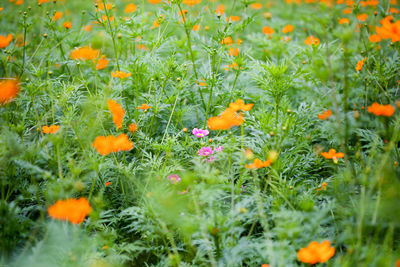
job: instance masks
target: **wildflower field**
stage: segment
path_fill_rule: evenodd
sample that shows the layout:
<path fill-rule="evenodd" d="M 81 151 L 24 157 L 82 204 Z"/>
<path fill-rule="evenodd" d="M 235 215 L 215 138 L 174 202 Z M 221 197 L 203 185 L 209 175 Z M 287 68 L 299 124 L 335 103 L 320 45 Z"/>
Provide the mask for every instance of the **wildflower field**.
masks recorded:
<path fill-rule="evenodd" d="M 400 0 L 68 0 L 0 0 L 0 266 L 20 267 L 209 266 L 287 267 L 292 266 L 400 266 Z"/>

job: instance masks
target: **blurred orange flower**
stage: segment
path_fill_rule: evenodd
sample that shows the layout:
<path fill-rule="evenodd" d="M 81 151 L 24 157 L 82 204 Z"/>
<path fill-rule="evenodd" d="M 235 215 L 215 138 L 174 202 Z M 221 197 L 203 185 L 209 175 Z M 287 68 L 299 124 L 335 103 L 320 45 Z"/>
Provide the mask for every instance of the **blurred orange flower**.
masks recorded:
<path fill-rule="evenodd" d="M 272 161 L 269 159 L 268 159 L 265 161 L 264 162 L 257 158 L 255 159 L 254 159 L 253 163 L 248 165 L 246 163 L 245 167 L 251 169 L 258 169 L 266 167 L 269 167 L 271 165 Z"/>
<path fill-rule="evenodd" d="M 17 79 L 3 79 L 1 80 L 0 81 L 0 104 L 5 104 L 13 100 L 17 95 L 20 89 L 19 82 Z"/>
<path fill-rule="evenodd" d="M 84 220 L 87 215 L 89 215 L 92 209 L 89 202 L 86 198 L 81 198 L 79 199 L 73 199 L 59 200 L 54 204 L 48 208 L 48 213 L 50 217 L 55 219 L 69 221 L 74 224 L 80 224 Z"/>
<path fill-rule="evenodd" d="M 135 123 L 131 123 L 128 127 L 129 132 L 133 133 L 137 131 L 138 127 Z"/>
<path fill-rule="evenodd" d="M 330 246 L 330 242 L 326 240 L 320 243 L 319 243 L 315 241 L 311 242 L 307 247 L 303 248 L 300 249 L 297 253 L 298 258 L 301 262 L 310 264 L 323 263 L 327 262 L 335 253 L 335 248 Z"/>
<path fill-rule="evenodd" d="M 319 45 L 320 41 L 319 38 L 317 38 L 311 35 L 312 36 L 308 36 L 305 41 L 304 43 L 307 45 L 311 46 L 314 45 Z"/>
<path fill-rule="evenodd" d="M 118 129 L 122 128 L 123 119 L 125 112 L 121 105 L 119 104 L 115 101 L 110 99 L 110 100 L 107 101 L 108 107 L 113 117 L 113 121 L 116 126 L 117 130 Z"/>
<path fill-rule="evenodd" d="M 112 152 L 116 153 L 120 151 L 127 151 L 132 150 L 134 146 L 133 142 L 131 142 L 126 134 L 122 134 L 116 137 L 115 137 L 111 135 L 107 136 L 98 136 L 92 144 L 93 147 L 97 150 L 99 154 L 103 155 L 107 155 L 111 153 Z"/>
<path fill-rule="evenodd" d="M 70 22 L 64 22 L 63 27 L 67 29 L 70 29 L 72 27 L 72 23 Z"/>
<path fill-rule="evenodd" d="M 368 108 L 368 112 L 371 113 L 372 113 L 377 116 L 384 116 L 389 117 L 393 115 L 395 111 L 394 107 L 393 106 L 388 104 L 386 105 L 381 105 L 375 102 L 370 106 Z"/>
<path fill-rule="evenodd" d="M 127 78 L 131 76 L 131 75 L 130 71 L 129 73 L 122 72 L 124 71 L 118 71 L 118 70 L 114 72 L 111 72 L 111 76 L 115 78 L 119 78 L 122 79 Z"/>
<path fill-rule="evenodd" d="M 365 62 L 366 58 L 361 59 L 363 60 L 358 61 L 355 68 L 357 72 L 361 71 Z"/>
<path fill-rule="evenodd" d="M 329 118 L 332 114 L 331 110 L 327 109 L 329 110 L 327 110 L 320 114 L 318 114 L 318 118 L 321 120 L 325 120 Z"/>
<path fill-rule="evenodd" d="M 270 35 L 274 33 L 274 29 L 270 28 L 272 27 L 266 26 L 262 28 L 262 32 L 267 35 Z"/>
<path fill-rule="evenodd" d="M 137 6 L 135 4 L 131 3 L 129 4 L 125 7 L 125 8 L 124 12 L 127 13 L 131 13 L 136 11 L 137 10 Z"/>
<path fill-rule="evenodd" d="M 152 108 L 152 106 L 149 106 L 145 103 L 143 104 L 142 105 L 137 107 L 137 110 L 141 109 L 142 110 L 146 110 Z"/>
<path fill-rule="evenodd" d="M 4 48 L 8 46 L 9 46 L 9 45 L 13 38 L 12 34 L 10 34 L 7 36 L 0 35 L 0 48 Z"/>
<path fill-rule="evenodd" d="M 282 29 L 282 33 L 288 33 L 293 31 L 294 30 L 294 26 L 289 24 L 283 27 L 285 28 Z"/>
<path fill-rule="evenodd" d="M 96 68 L 97 70 L 101 70 L 107 67 L 109 62 L 106 58 L 107 57 L 103 56 L 101 58 L 97 60 L 96 64 Z"/>
<path fill-rule="evenodd" d="M 70 56 L 72 59 L 79 60 L 93 60 L 99 57 L 100 51 L 92 48 L 88 46 L 85 47 L 77 48 L 73 50 L 70 54 Z"/>
<path fill-rule="evenodd" d="M 337 160 L 339 158 L 344 158 L 344 153 L 340 152 L 336 152 L 336 150 L 332 148 L 332 149 L 329 150 L 329 152 L 322 152 L 321 154 L 324 158 L 329 159 Z"/>
<path fill-rule="evenodd" d="M 50 126 L 43 126 L 42 128 L 42 132 L 46 134 L 55 134 L 57 131 L 58 133 L 58 131 L 60 127 L 59 125 L 52 125 Z"/>

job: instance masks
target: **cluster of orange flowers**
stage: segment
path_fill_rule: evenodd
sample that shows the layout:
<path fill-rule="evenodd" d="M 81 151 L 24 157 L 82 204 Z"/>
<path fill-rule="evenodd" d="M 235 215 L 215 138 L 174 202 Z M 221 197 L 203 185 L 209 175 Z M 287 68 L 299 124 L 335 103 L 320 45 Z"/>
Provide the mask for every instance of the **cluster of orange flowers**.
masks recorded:
<path fill-rule="evenodd" d="M 120 134 L 119 136 L 115 137 L 111 135 L 107 136 L 98 136 L 92 144 L 93 147 L 97 150 L 99 154 L 103 155 L 107 155 L 113 152 L 116 153 L 122 151 L 130 151 L 134 146 L 133 142 L 131 142 L 126 134 Z"/>
<path fill-rule="evenodd" d="M 92 209 L 89 202 L 86 198 L 81 198 L 79 199 L 73 199 L 59 200 L 54 204 L 48 208 L 48 212 L 49 216 L 55 219 L 69 221 L 74 224 L 80 224 L 84 220 L 87 215 L 89 215 Z"/>
<path fill-rule="evenodd" d="M 395 110 L 393 106 L 388 104 L 389 105 L 381 105 L 375 102 L 370 106 L 368 108 L 368 112 L 371 113 L 372 113 L 377 116 L 384 116 L 389 117 L 394 115 Z"/>
<path fill-rule="evenodd" d="M 300 249 L 297 253 L 298 258 L 301 262 L 310 264 L 323 263 L 327 262 L 335 253 L 335 248 L 330 246 L 330 241 L 326 240 L 320 243 L 313 241 L 306 247 Z"/>
<path fill-rule="evenodd" d="M 376 26 L 376 31 L 380 38 L 385 39 L 391 39 L 393 43 L 400 41 L 400 20 L 393 23 L 392 22 L 393 18 L 392 16 L 388 16 L 383 19 L 380 22 L 382 26 L 380 27 Z"/>
<path fill-rule="evenodd" d="M 208 121 L 207 124 L 209 129 L 214 130 L 225 130 L 229 129 L 234 126 L 240 126 L 244 121 L 244 117 L 243 113 L 238 113 L 239 110 L 246 111 L 250 111 L 254 104 L 244 104 L 243 100 L 238 99 L 235 103 L 230 103 L 229 108 L 228 108 L 220 115 L 215 117 L 211 117 Z"/>
<path fill-rule="evenodd" d="M 19 82 L 18 80 L 14 79 L 2 79 L 4 80 L 0 80 L 0 104 L 5 104 L 13 100 L 17 95 L 20 89 Z"/>

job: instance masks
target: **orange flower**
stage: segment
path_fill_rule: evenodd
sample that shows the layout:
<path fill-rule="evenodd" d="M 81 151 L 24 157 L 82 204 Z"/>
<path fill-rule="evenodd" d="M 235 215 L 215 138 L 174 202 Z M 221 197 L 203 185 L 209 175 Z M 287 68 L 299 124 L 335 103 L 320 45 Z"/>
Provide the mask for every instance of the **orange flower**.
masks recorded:
<path fill-rule="evenodd" d="M 208 127 L 212 130 L 225 130 L 229 129 L 234 126 L 240 126 L 244 121 L 244 116 L 242 113 L 238 113 L 236 112 L 240 110 L 245 111 L 250 111 L 253 106 L 253 104 L 249 104 L 245 105 L 243 101 L 239 99 L 234 103 L 230 103 L 229 108 L 228 108 L 218 116 L 209 118 L 207 122 Z"/>
<path fill-rule="evenodd" d="M 97 1 L 98 3 L 98 9 L 100 10 L 104 10 L 104 6 L 105 7 L 103 3 L 100 2 L 102 1 Z M 112 8 L 112 5 L 108 3 L 106 5 L 106 9 L 109 10 Z"/>
<path fill-rule="evenodd" d="M 103 155 L 107 155 L 111 153 L 112 152 L 116 153 L 120 151 L 128 151 L 134 148 L 133 142 L 129 141 L 128 137 L 126 134 L 122 134 L 116 137 L 115 137 L 111 135 L 106 137 L 107 136 L 98 136 L 92 144 L 93 147 L 97 150 L 99 154 Z"/>
<path fill-rule="evenodd" d="M 327 188 L 327 183 L 325 182 L 323 182 L 321 186 L 322 187 L 317 188 L 317 191 L 326 190 Z"/>
<path fill-rule="evenodd" d="M 215 14 L 218 16 L 222 16 L 224 14 L 225 10 L 225 6 L 223 4 L 219 4 L 221 5 L 218 5 L 215 11 Z"/>
<path fill-rule="evenodd" d="M 10 34 L 7 36 L 0 35 L 0 48 L 4 48 L 8 46 L 9 46 L 9 45 L 13 38 L 12 34 Z"/>
<path fill-rule="evenodd" d="M 335 253 L 335 248 L 330 246 L 330 242 L 328 240 L 322 241 L 324 242 L 319 243 L 315 241 L 311 242 L 307 247 L 303 248 L 300 249 L 297 253 L 298 258 L 301 262 L 310 264 L 323 263 L 327 262 Z"/>
<path fill-rule="evenodd" d="M 339 19 L 338 23 L 341 24 L 349 24 L 350 22 L 351 21 L 347 18 L 343 18 Z"/>
<path fill-rule="evenodd" d="M 54 204 L 48 208 L 48 212 L 49 216 L 55 219 L 61 220 L 65 220 L 69 221 L 74 224 L 80 224 L 91 211 L 92 209 L 89 202 L 86 198 L 81 198 L 79 199 L 73 199 L 59 200 Z"/>
<path fill-rule="evenodd" d="M 1 80 L 0 81 L 0 105 L 3 104 L 5 104 L 15 99 L 20 89 L 19 82 L 17 79 L 3 79 Z"/>
<path fill-rule="evenodd" d="M 270 35 L 274 33 L 274 29 L 270 28 L 272 27 L 266 26 L 262 28 L 262 32 L 266 35 Z"/>
<path fill-rule="evenodd" d="M 162 1 L 160 0 L 148 0 L 149 3 L 154 4 L 158 4 Z"/>
<path fill-rule="evenodd" d="M 381 41 L 381 37 L 377 34 L 372 34 L 369 39 L 370 41 L 370 42 L 374 43 L 379 42 Z"/>
<path fill-rule="evenodd" d="M 130 71 L 129 73 L 127 73 L 120 71 L 114 71 L 116 72 L 111 72 L 111 76 L 115 78 L 119 78 L 122 79 L 127 78 L 131 76 L 131 75 Z"/>
<path fill-rule="evenodd" d="M 110 99 L 110 100 L 107 101 L 108 107 L 113 117 L 113 121 L 116 126 L 117 130 L 118 129 L 122 128 L 123 118 L 125 112 L 121 105 L 116 102 L 116 101 Z"/>
<path fill-rule="evenodd" d="M 137 10 L 137 6 L 135 4 L 131 3 L 132 4 L 128 4 L 125 8 L 124 12 L 127 13 L 131 13 L 136 11 Z"/>
<path fill-rule="evenodd" d="M 294 26 L 289 24 L 283 27 L 285 28 L 282 29 L 282 33 L 286 33 L 285 34 L 293 31 L 294 30 Z"/>
<path fill-rule="evenodd" d="M 228 55 L 231 56 L 237 57 L 238 56 L 240 52 L 239 48 L 230 48 L 229 51 Z"/>
<path fill-rule="evenodd" d="M 395 111 L 394 107 L 393 106 L 388 104 L 386 105 L 381 105 L 375 102 L 370 106 L 368 108 L 368 112 L 371 113 L 372 113 L 377 116 L 384 116 L 389 117 L 393 115 Z"/>
<path fill-rule="evenodd" d="M 67 29 L 70 29 L 72 27 L 72 23 L 70 22 L 64 22 L 63 27 Z"/>
<path fill-rule="evenodd" d="M 245 167 L 251 169 L 258 169 L 266 167 L 269 167 L 271 165 L 272 161 L 269 159 L 268 159 L 265 161 L 264 162 L 257 158 L 255 159 L 254 159 L 253 163 L 249 165 L 246 164 Z"/>
<path fill-rule="evenodd" d="M 192 28 L 193 31 L 198 31 L 200 29 L 200 25 L 194 25 Z"/>
<path fill-rule="evenodd" d="M 336 150 L 334 149 L 330 149 L 329 152 L 322 152 L 321 154 L 324 158 L 329 159 L 333 159 L 336 163 L 338 158 L 344 158 L 344 153 L 340 152 L 336 152 Z"/>
<path fill-rule="evenodd" d="M 325 120 L 329 118 L 332 114 L 331 110 L 327 109 L 329 110 L 324 111 L 322 114 L 318 114 L 318 118 L 321 120 Z"/>
<path fill-rule="evenodd" d="M 227 45 L 228 46 L 232 44 L 233 42 L 232 38 L 228 36 L 228 37 L 225 38 L 219 43 Z"/>
<path fill-rule="evenodd" d="M 152 106 L 149 106 L 145 103 L 143 104 L 142 105 L 137 107 L 137 110 L 141 109 L 142 110 L 146 110 L 152 108 Z"/>
<path fill-rule="evenodd" d="M 96 64 L 96 68 L 97 70 L 101 70 L 107 67 L 109 62 L 105 57 L 106 56 L 102 56 L 101 58 L 97 60 Z"/>
<path fill-rule="evenodd" d="M 379 36 L 383 39 L 392 39 L 393 44 L 394 43 L 398 41 L 400 41 L 400 20 L 394 23 L 391 22 L 392 18 L 393 17 L 389 16 L 380 21 L 382 25 L 382 27 L 380 27 L 376 26 L 376 31 Z"/>
<path fill-rule="evenodd" d="M 98 50 L 92 49 L 91 47 L 87 46 L 85 47 L 77 48 L 71 52 L 70 57 L 75 60 L 93 60 L 99 57 L 100 51 Z"/>
<path fill-rule="evenodd" d="M 60 19 L 60 17 L 61 19 L 63 15 L 62 12 L 60 12 L 56 11 L 53 16 L 53 21 L 56 21 Z"/>
<path fill-rule="evenodd" d="M 262 4 L 260 3 L 254 3 L 249 6 L 253 9 L 254 9 L 258 10 L 262 8 Z"/>
<path fill-rule="evenodd" d="M 319 45 L 320 41 L 319 38 L 317 38 L 311 35 L 310 37 L 309 35 L 306 39 L 304 43 L 307 45 L 311 46 L 313 45 L 317 45 L 315 46 Z"/>
<path fill-rule="evenodd" d="M 190 5 L 188 6 L 193 6 L 197 4 L 201 3 L 201 0 L 183 0 L 182 3 L 185 4 Z"/>
<path fill-rule="evenodd" d="M 357 72 L 361 71 L 365 62 L 366 58 L 364 58 L 360 61 L 358 61 L 355 68 Z"/>
<path fill-rule="evenodd" d="M 233 109 L 236 112 L 240 110 L 245 111 L 250 111 L 254 105 L 255 104 L 244 104 L 244 101 L 240 99 L 237 99 L 235 103 L 231 103 L 229 104 L 229 108 Z"/>
<path fill-rule="evenodd" d="M 226 21 L 229 22 L 229 21 L 232 22 L 239 21 L 240 20 L 240 16 L 230 16 L 226 18 Z"/>
<path fill-rule="evenodd" d="M 364 13 L 356 16 L 358 20 L 363 22 L 364 21 L 368 18 L 368 15 Z"/>
<path fill-rule="evenodd" d="M 105 185 L 106 188 L 108 186 L 111 185 L 111 182 L 106 182 Z"/>
<path fill-rule="evenodd" d="M 131 123 L 128 127 L 129 132 L 133 133 L 136 132 L 138 128 L 137 124 L 133 123 Z"/>
<path fill-rule="evenodd" d="M 58 133 L 58 131 L 60 127 L 59 125 L 52 125 L 50 126 L 43 126 L 42 128 L 42 132 L 46 134 L 55 134 L 57 131 Z"/>

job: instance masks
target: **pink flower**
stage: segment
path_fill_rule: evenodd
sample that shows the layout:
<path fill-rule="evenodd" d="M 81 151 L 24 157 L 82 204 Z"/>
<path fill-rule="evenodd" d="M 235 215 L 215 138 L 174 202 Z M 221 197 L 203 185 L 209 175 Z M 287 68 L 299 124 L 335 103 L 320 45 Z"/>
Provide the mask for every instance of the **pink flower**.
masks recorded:
<path fill-rule="evenodd" d="M 211 147 L 203 147 L 198 151 L 198 155 L 201 156 L 206 156 L 206 157 L 212 154 L 213 154 L 214 151 L 213 151 Z"/>
<path fill-rule="evenodd" d="M 193 134 L 194 135 L 199 138 L 207 136 L 209 133 L 209 131 L 207 130 L 205 130 L 194 128 L 192 132 Z"/>
<path fill-rule="evenodd" d="M 224 150 L 224 147 L 222 146 L 220 146 L 216 148 L 215 149 L 216 152 L 220 152 L 220 151 Z"/>
<path fill-rule="evenodd" d="M 206 162 L 211 162 L 217 159 L 218 158 L 212 156 L 207 159 L 206 158 Z"/>
<path fill-rule="evenodd" d="M 170 179 L 171 184 L 175 184 L 180 182 L 181 180 L 181 178 L 177 175 L 175 174 L 171 174 L 173 175 L 169 175 L 167 178 L 169 181 Z"/>

